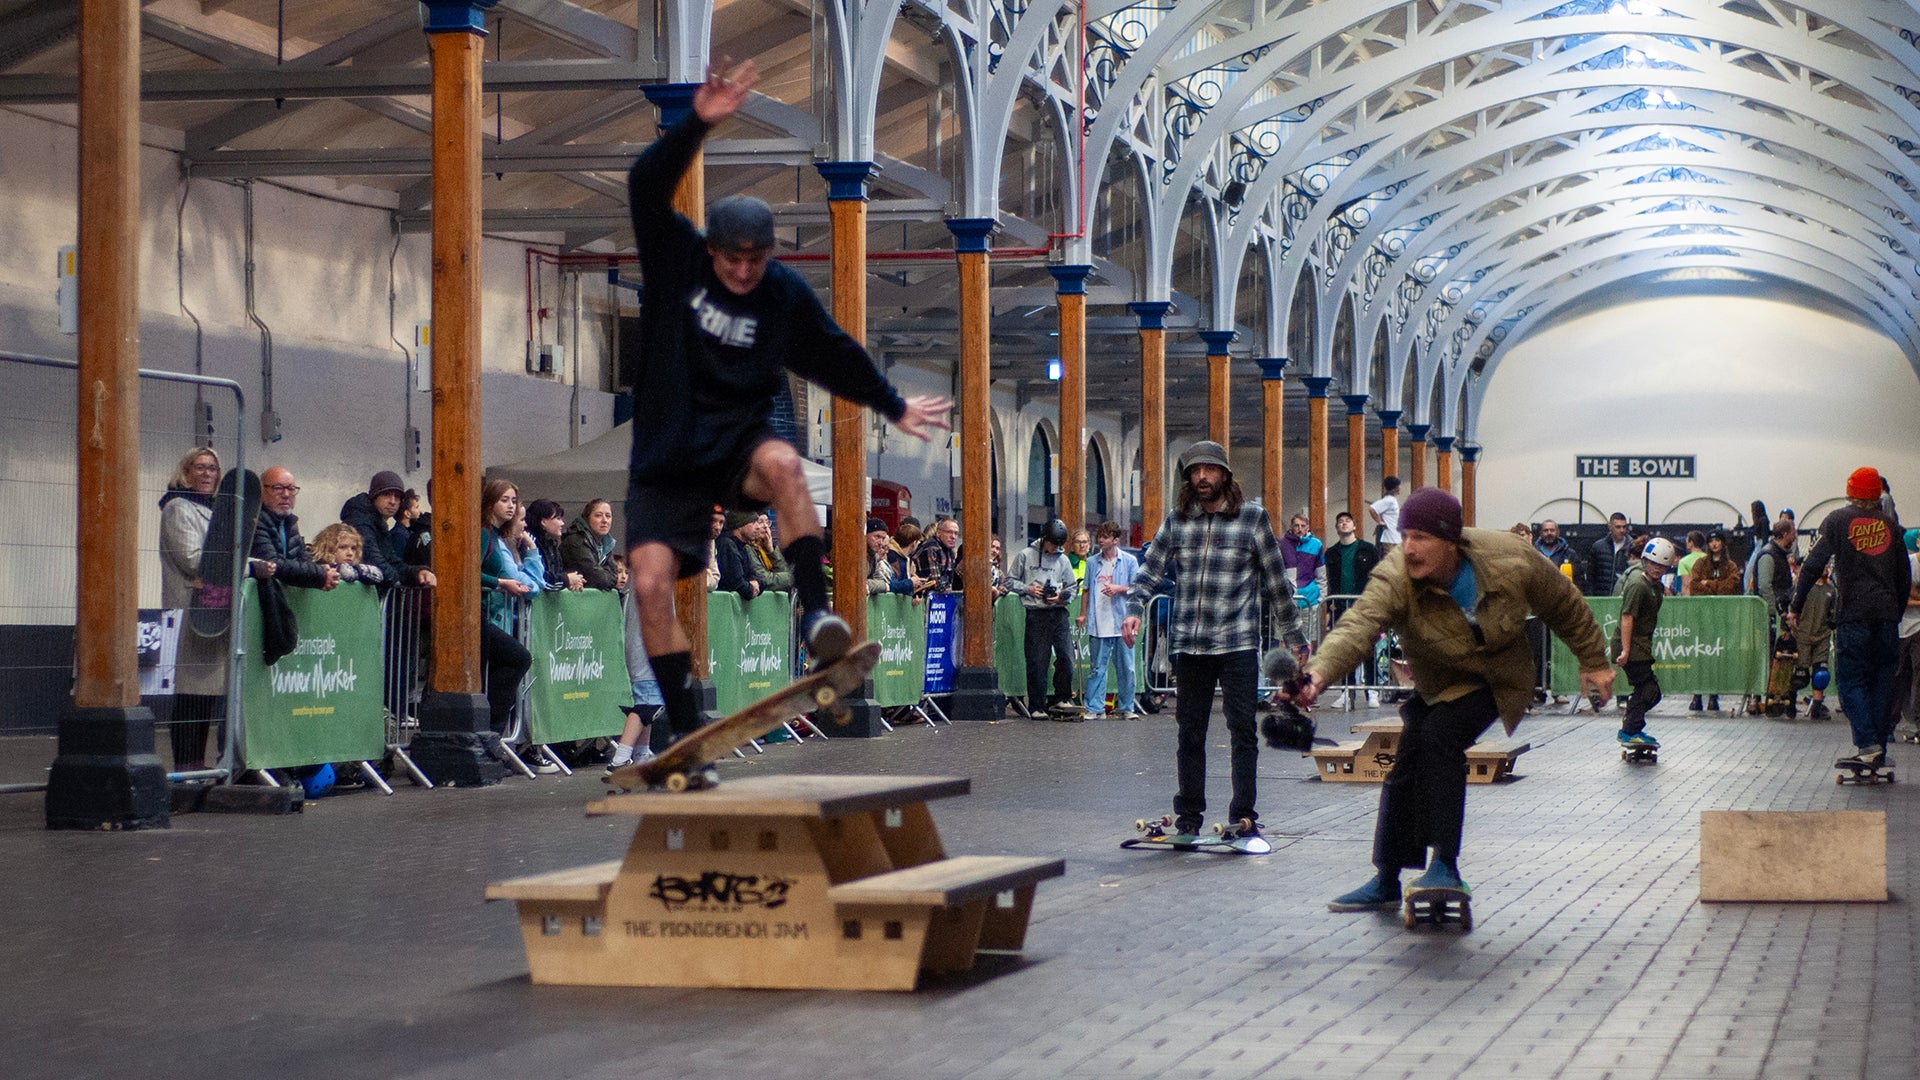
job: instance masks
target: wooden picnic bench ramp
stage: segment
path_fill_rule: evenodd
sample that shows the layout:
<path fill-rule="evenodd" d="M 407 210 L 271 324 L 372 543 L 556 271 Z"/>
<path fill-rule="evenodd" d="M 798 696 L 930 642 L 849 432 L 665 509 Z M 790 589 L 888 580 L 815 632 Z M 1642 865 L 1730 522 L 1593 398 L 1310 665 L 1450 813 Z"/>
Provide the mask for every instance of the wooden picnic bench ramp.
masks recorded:
<path fill-rule="evenodd" d="M 981 951 L 1021 950 L 1037 883 L 1065 872 L 1062 859 L 1018 856 L 947 856 L 926 806 L 928 800 L 968 794 L 966 778 L 867 776 L 768 776 L 734 780 L 707 790 L 681 793 L 647 792 L 611 796 L 588 804 L 588 815 L 633 815 L 639 819 L 625 858 L 490 884 L 488 900 L 516 900 L 532 978 L 541 984 L 913 990 L 922 972 L 967 971 Z"/>
<path fill-rule="evenodd" d="M 1317 747 L 1310 751 L 1322 781 L 1383 783 L 1392 765 L 1404 725 L 1402 719 L 1391 717 L 1354 724 L 1350 731 L 1364 736 L 1361 740 L 1343 742 L 1331 747 Z M 1519 755 L 1531 749 L 1529 743 L 1507 738 L 1481 740 L 1467 750 L 1468 783 L 1493 783 L 1514 779 L 1513 767 Z"/>

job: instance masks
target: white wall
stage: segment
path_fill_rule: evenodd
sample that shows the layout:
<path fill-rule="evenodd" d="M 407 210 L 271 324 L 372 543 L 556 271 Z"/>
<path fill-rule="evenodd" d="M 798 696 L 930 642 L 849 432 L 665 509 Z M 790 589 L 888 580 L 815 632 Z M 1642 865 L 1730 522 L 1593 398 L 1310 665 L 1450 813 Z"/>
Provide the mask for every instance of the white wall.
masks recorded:
<path fill-rule="evenodd" d="M 140 363 L 145 368 L 189 372 L 195 367 L 195 332 L 181 299 L 205 328 L 199 348 L 204 374 L 238 381 L 247 397 L 247 466 L 288 465 L 303 487 L 297 508 L 309 536 L 336 519 L 339 506 L 379 469 L 393 469 L 424 490 L 426 470 L 408 471 L 403 453 L 407 406 L 423 435 L 423 466 L 430 463 L 430 396 L 408 391 L 405 354 L 390 336 L 388 290 L 396 292 L 391 332 L 410 342 L 413 324 L 429 317 L 430 253 L 426 235 L 403 236 L 396 256 L 388 209 L 375 205 L 382 193 L 348 187 L 327 198 L 262 182 L 255 185 L 255 309 L 273 333 L 274 401 L 284 438 L 268 445 L 259 437 L 263 394 L 261 337 L 245 313 L 243 191 L 232 184 L 201 180 L 185 185 L 167 132 L 144 135 L 139 249 Z M 79 339 L 60 332 L 55 301 L 57 251 L 78 238 L 76 132 L 54 109 L 51 117 L 0 109 L 0 319 L 0 351 L 72 359 Z M 0 510 L 28 529 L 0 547 L 0 593 L 12 597 L 6 606 L 71 604 L 72 583 L 27 556 L 36 543 L 67 544 L 73 535 L 73 398 L 71 378 L 33 377 L 0 362 Z M 539 456 L 569 446 L 570 364 L 558 379 L 524 374 L 526 323 L 525 244 L 490 238 L 482 246 L 483 459 L 486 466 Z M 143 391 L 140 536 L 148 553 L 157 535 L 157 491 L 192 439 L 190 393 L 151 387 Z M 591 315 L 581 320 L 587 386 L 597 386 L 609 327 Z M 612 424 L 612 396 L 583 387 L 581 442 Z M 230 465 L 234 418 L 227 399 L 216 394 L 216 444 Z M 0 621 L 65 621 L 58 611 L 15 612 Z M 157 575 L 143 565 L 141 603 L 157 604 Z M 563 313 L 557 277 L 547 269 L 545 304 Z M 539 335 L 575 346 L 551 320 Z M 602 302 L 605 292 L 590 285 L 585 290 L 590 305 Z"/>
<path fill-rule="evenodd" d="M 1551 499 L 1573 499 L 1575 454 L 1694 454 L 1699 479 L 1653 483 L 1652 521 L 1731 521 L 1731 510 L 1686 499 L 1719 498 L 1741 510 L 1758 497 L 1773 511 L 1788 506 L 1802 514 L 1841 495 L 1847 473 L 1863 464 L 1879 468 L 1906 503 L 1920 506 L 1920 380 L 1893 342 L 1866 325 L 1828 313 L 1771 299 L 1712 296 L 1637 301 L 1561 322 L 1519 343 L 1490 377 L 1480 424 L 1479 522 L 1492 527 L 1549 516 L 1572 520 L 1572 501 L 1541 509 Z M 1587 483 L 1588 500 L 1604 513 L 1623 512 L 1640 522 L 1646 495 L 1643 481 L 1611 480 Z"/>

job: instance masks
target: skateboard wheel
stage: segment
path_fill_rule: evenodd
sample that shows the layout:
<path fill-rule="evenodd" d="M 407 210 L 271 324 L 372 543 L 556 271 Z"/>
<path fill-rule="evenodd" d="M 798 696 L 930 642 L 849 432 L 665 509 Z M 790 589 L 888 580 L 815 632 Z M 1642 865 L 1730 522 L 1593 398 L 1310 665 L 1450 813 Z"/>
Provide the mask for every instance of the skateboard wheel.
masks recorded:
<path fill-rule="evenodd" d="M 813 692 L 812 697 L 817 706 L 824 708 L 834 705 L 838 698 L 838 694 L 832 686 L 819 686 Z"/>
<path fill-rule="evenodd" d="M 1407 901 L 1404 905 L 1403 921 L 1406 928 L 1410 930 L 1418 927 L 1419 919 L 1412 901 Z"/>
<path fill-rule="evenodd" d="M 1473 920 L 1470 907 L 1463 902 L 1459 918 L 1460 926 L 1463 933 L 1471 931 L 1473 924 Z"/>
<path fill-rule="evenodd" d="M 677 793 L 686 791 L 689 786 L 689 777 L 683 773 L 671 773 L 665 779 L 663 785 L 668 792 Z"/>

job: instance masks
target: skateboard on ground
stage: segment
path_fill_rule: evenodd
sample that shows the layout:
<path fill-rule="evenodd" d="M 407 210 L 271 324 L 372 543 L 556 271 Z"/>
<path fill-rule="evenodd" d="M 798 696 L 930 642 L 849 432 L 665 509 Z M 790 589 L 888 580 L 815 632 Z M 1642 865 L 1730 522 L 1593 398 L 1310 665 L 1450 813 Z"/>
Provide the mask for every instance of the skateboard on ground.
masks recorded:
<path fill-rule="evenodd" d="M 1448 924 L 1457 924 L 1463 934 L 1473 927 L 1469 890 L 1450 888 L 1407 888 L 1403 901 L 1403 922 L 1408 929 L 1414 929 L 1423 923 L 1436 929 Z"/>
<path fill-rule="evenodd" d="M 1657 764 L 1659 748 L 1654 746 L 1634 745 L 1621 745 L 1621 761 L 1633 764 Z"/>
<path fill-rule="evenodd" d="M 880 644 L 871 642 L 858 646 L 839 659 L 739 711 L 685 735 L 648 762 L 619 766 L 604 776 L 611 787 L 630 792 L 643 786 L 673 792 L 712 786 L 719 781 L 711 764 L 741 745 L 770 732 L 792 717 L 822 709 L 845 723 L 845 699 L 858 693 L 878 661 Z"/>
<path fill-rule="evenodd" d="M 1850 783 L 1871 785 L 1883 782 L 1891 784 L 1896 781 L 1894 769 L 1889 762 L 1878 766 L 1868 766 L 1856 763 L 1843 758 L 1835 762 L 1836 775 L 1834 780 L 1838 786 Z"/>
<path fill-rule="evenodd" d="M 1230 824 L 1217 824 L 1211 834 L 1184 834 L 1172 832 L 1174 818 L 1169 814 L 1135 821 L 1135 829 L 1143 835 L 1125 840 L 1120 844 L 1123 849 L 1141 849 L 1228 854 L 1256 855 L 1270 853 L 1273 849 L 1269 842 L 1252 829 L 1252 823 L 1244 820 Z"/>
<path fill-rule="evenodd" d="M 187 617 L 188 626 L 201 637 L 218 637 L 227 633 L 235 600 L 232 583 L 235 560 L 245 561 L 249 557 L 261 508 L 262 488 L 258 474 L 233 468 L 224 475 L 216 491 L 213 512 L 203 544 L 197 576 L 199 581 Z"/>

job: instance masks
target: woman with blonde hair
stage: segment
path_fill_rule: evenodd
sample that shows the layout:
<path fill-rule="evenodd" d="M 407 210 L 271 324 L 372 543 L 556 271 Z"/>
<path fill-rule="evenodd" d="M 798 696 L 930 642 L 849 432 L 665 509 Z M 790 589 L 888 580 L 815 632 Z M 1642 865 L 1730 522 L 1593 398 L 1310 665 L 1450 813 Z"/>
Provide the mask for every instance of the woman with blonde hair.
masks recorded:
<path fill-rule="evenodd" d="M 219 456 L 211 447 L 196 447 L 181 458 L 160 501 L 161 602 L 164 608 L 185 610 L 193 607 L 203 549 L 214 513 L 215 497 L 223 472 Z M 229 650 L 226 634 L 208 637 L 184 627 L 178 643 L 175 690 L 169 731 L 175 771 L 194 771 L 206 768 L 207 736 L 214 718 L 224 714 Z"/>

